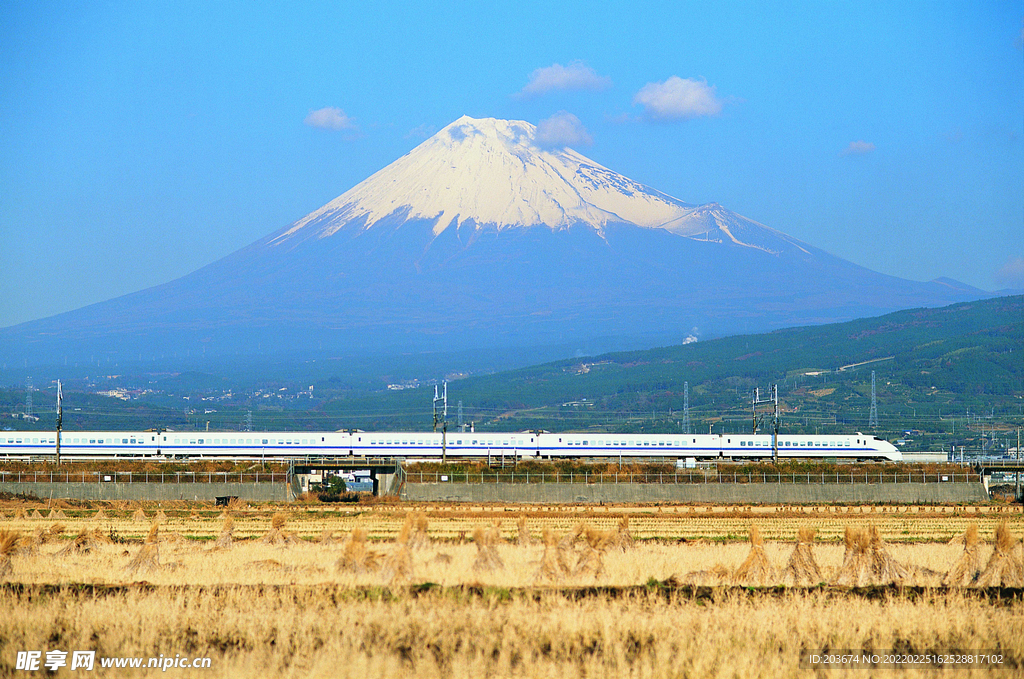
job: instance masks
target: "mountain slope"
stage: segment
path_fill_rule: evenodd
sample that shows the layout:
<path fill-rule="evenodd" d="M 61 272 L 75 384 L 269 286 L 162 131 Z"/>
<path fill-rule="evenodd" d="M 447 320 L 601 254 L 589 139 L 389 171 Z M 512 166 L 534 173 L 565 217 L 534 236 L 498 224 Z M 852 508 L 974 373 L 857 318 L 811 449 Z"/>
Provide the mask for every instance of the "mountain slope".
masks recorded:
<path fill-rule="evenodd" d="M 677 341 L 689 335 L 710 336 L 851 319 L 908 307 L 935 306 L 985 296 L 983 292 L 943 283 L 919 283 L 873 273 L 714 204 L 695 206 L 639 184 L 568 149 L 540 148 L 534 141 L 536 129 L 529 123 L 462 117 L 401 158 L 306 217 L 229 256 L 180 279 L 107 302 L 0 331 L 0 357 L 13 363 L 100 355 L 132 358 L 174 353 L 245 354 L 329 348 L 344 352 L 407 351 L 592 342 L 601 337 L 644 347 Z"/>

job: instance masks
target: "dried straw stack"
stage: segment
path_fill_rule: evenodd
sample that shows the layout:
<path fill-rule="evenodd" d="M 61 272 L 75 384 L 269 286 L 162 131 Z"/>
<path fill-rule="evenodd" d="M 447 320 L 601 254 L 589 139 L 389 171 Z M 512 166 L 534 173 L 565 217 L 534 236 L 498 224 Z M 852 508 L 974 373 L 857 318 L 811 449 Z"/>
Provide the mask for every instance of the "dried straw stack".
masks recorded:
<path fill-rule="evenodd" d="M 799 529 L 797 541 L 791 554 L 783 573 L 782 582 L 787 586 L 812 586 L 821 583 L 823 579 L 820 570 L 813 554 L 812 547 L 816 532 L 814 527 L 805 526 Z"/>
<path fill-rule="evenodd" d="M 962 587 L 972 585 L 981 573 L 980 540 L 978 534 L 978 527 L 977 523 L 971 523 L 957 542 L 964 542 L 964 551 L 953 567 L 944 577 L 942 584 L 949 587 Z M 952 539 L 949 544 L 954 544 Z"/>
<path fill-rule="evenodd" d="M 869 534 L 869 552 L 871 585 L 902 584 L 910 579 L 910 571 L 891 556 L 877 526 L 872 525 Z"/>
<path fill-rule="evenodd" d="M 230 514 L 226 514 L 220 533 L 215 543 L 215 548 L 226 550 L 231 549 L 233 542 L 234 519 Z"/>
<path fill-rule="evenodd" d="M 93 519 L 97 521 L 107 520 L 107 517 L 104 511 L 101 507 L 94 516 Z"/>
<path fill-rule="evenodd" d="M 575 568 L 576 575 L 592 574 L 595 579 L 604 573 L 604 565 L 603 558 L 605 553 L 614 546 L 619 546 L 619 530 L 605 531 L 597 530 L 587 526 L 584 531 L 583 547 Z"/>
<path fill-rule="evenodd" d="M 527 527 L 527 520 L 525 515 L 521 515 L 518 520 L 517 527 L 517 546 L 522 547 L 528 547 L 533 545 L 534 541 Z"/>
<path fill-rule="evenodd" d="M 847 586 L 862 587 L 870 584 L 870 561 L 868 554 L 870 539 L 867 533 L 863 530 L 847 526 L 844 535 L 845 550 L 843 563 L 833 580 L 833 584 Z"/>
<path fill-rule="evenodd" d="M 380 555 L 367 549 L 367 534 L 365 530 L 357 528 L 353 530 L 344 544 L 342 555 L 336 563 L 337 570 L 352 572 L 358 574 L 376 570 L 380 567 Z"/>
<path fill-rule="evenodd" d="M 713 586 L 725 584 L 731 575 L 729 569 L 720 563 L 716 563 L 710 570 L 691 571 L 687 573 L 679 580 L 674 576 L 668 581 L 693 586 Z"/>
<path fill-rule="evenodd" d="M 427 516 L 425 512 L 414 512 L 410 515 L 408 515 L 406 521 L 410 524 L 411 534 L 408 540 L 409 547 L 412 549 L 420 549 L 430 547 L 431 541 L 428 532 L 429 526 Z"/>
<path fill-rule="evenodd" d="M 996 529 L 996 538 L 994 550 L 985 568 L 977 578 L 977 587 L 1019 587 L 1024 586 L 1024 563 L 1016 554 L 1017 539 L 1013 536 L 1008 527 L 1007 522 L 1003 521 Z"/>
<path fill-rule="evenodd" d="M 586 530 L 586 526 L 581 522 L 579 522 L 573 532 L 568 533 L 558 542 L 556 553 L 559 569 L 563 573 L 568 575 L 574 573 L 579 560 L 575 548 L 576 544 L 582 537 Z"/>
<path fill-rule="evenodd" d="M 777 582 L 777 574 L 775 569 L 771 564 L 765 551 L 762 537 L 757 526 L 752 523 L 750 531 L 751 550 L 748 556 L 734 574 L 734 581 L 744 586 L 763 586 Z"/>
<path fill-rule="evenodd" d="M 414 577 L 412 552 L 409 546 L 409 541 L 412 531 L 403 529 L 396 544 L 396 549 L 384 560 L 381 570 L 384 581 L 389 584 L 402 582 L 410 580 Z"/>
<path fill-rule="evenodd" d="M 134 558 L 126 565 L 125 570 L 133 574 L 139 571 L 145 572 L 155 570 L 159 570 L 160 566 L 159 557 L 159 523 L 154 522 L 145 540 L 143 546 Z"/>
<path fill-rule="evenodd" d="M 272 515 L 271 530 L 260 539 L 260 543 L 274 545 L 287 545 L 296 543 L 298 540 L 294 534 L 283 530 L 286 523 L 286 518 L 285 514 L 279 512 Z"/>
<path fill-rule="evenodd" d="M 132 521 L 144 521 L 148 520 L 146 515 L 141 507 L 136 509 L 132 516 Z"/>
<path fill-rule="evenodd" d="M 101 545 L 106 544 L 110 544 L 110 539 L 97 529 L 83 530 L 69 543 L 55 554 L 59 557 L 64 557 L 77 554 L 88 554 Z"/>
<path fill-rule="evenodd" d="M 472 567 L 476 571 L 490 571 L 504 568 L 504 563 L 497 551 L 497 545 L 500 540 L 499 528 L 496 524 L 488 528 L 478 527 L 473 530 L 473 539 L 477 548 L 477 555 Z"/>
<path fill-rule="evenodd" d="M 620 520 L 615 542 L 613 547 L 623 551 L 632 550 L 635 546 L 635 542 L 629 527 L 629 516 L 624 514 Z"/>
<path fill-rule="evenodd" d="M 17 532 L 4 529 L 6 530 L 0 530 L 0 577 L 5 577 L 13 572 L 13 566 L 12 557 L 18 548 L 19 536 Z"/>
<path fill-rule="evenodd" d="M 567 573 L 562 566 L 564 559 L 559 558 L 560 545 L 560 541 L 555 533 L 548 528 L 544 528 L 542 534 L 542 540 L 544 548 L 538 570 L 534 576 L 535 580 L 557 581 L 562 575 L 566 575 Z"/>

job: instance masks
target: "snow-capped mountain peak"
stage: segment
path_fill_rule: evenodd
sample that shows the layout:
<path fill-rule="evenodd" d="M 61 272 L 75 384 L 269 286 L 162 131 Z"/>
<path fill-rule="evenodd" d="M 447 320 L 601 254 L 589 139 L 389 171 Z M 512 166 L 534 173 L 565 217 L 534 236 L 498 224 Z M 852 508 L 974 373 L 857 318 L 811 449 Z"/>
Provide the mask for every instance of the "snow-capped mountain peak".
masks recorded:
<path fill-rule="evenodd" d="M 629 179 L 568 148 L 543 148 L 536 143 L 536 127 L 528 122 L 493 119 L 474 119 L 464 115 L 399 159 L 318 210 L 296 222 L 274 240 L 279 243 L 311 227 L 319 238 L 327 237 L 354 220 L 361 220 L 367 230 L 385 218 L 398 213 L 408 219 L 432 220 L 435 236 L 448 228 L 470 222 L 477 228 L 506 228 L 544 225 L 555 230 L 585 223 L 600 232 L 608 223 L 624 223 L 652 229 L 681 222 L 695 207 Z"/>

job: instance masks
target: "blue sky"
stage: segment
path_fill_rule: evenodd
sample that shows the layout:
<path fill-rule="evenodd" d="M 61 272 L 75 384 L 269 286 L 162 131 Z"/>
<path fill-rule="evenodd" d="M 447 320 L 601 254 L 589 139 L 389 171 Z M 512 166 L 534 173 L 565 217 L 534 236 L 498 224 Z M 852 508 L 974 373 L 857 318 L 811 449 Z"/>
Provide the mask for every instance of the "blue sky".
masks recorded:
<path fill-rule="evenodd" d="M 290 223 L 339 195 L 463 114 L 544 122 L 586 156 L 643 183 L 692 203 L 714 202 L 871 269 L 920 281 L 946 275 L 987 290 L 1024 285 L 1024 2 L 824 2 L 437 3 L 73 2 L 12 2 L 0 12 L 0 327 L 51 315 L 177 278 Z"/>

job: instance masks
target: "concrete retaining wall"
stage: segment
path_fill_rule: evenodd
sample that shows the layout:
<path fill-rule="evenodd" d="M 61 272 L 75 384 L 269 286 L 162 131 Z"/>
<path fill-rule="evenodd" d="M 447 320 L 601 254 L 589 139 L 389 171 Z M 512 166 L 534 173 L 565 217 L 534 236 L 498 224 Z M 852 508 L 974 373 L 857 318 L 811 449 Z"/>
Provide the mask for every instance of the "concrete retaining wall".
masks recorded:
<path fill-rule="evenodd" d="M 158 501 L 185 500 L 211 501 L 218 496 L 236 496 L 243 500 L 260 501 L 286 501 L 291 499 L 287 484 L 270 482 L 254 483 L 146 483 L 142 482 L 122 483 L 104 483 L 14 482 L 0 483 L 0 491 L 16 494 L 31 494 L 43 499 L 52 498 L 102 500 L 154 500 Z"/>
<path fill-rule="evenodd" d="M 981 482 L 968 483 L 778 484 L 568 484 L 560 483 L 516 484 L 405 483 L 401 495 L 402 499 L 413 501 L 502 502 L 515 503 L 596 503 L 691 502 L 757 504 L 852 503 L 971 503 L 988 501 L 989 497 Z"/>

